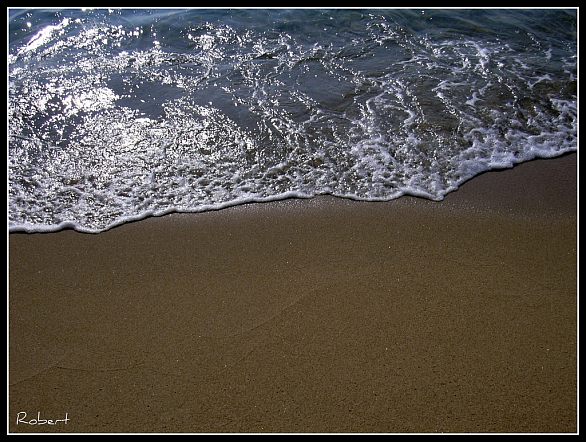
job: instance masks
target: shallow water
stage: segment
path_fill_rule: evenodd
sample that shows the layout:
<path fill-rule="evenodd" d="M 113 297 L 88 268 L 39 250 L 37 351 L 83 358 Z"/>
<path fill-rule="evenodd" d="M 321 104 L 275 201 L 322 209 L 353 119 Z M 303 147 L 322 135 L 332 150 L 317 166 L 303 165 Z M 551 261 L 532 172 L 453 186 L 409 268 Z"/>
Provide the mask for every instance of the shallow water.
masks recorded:
<path fill-rule="evenodd" d="M 247 202 L 328 194 L 363 200 L 388 200 L 407 194 L 438 200 L 478 173 L 539 157 L 554 157 L 577 149 L 577 22 L 575 10 L 33 10 L 9 10 L 9 230 L 48 231 L 69 227 L 96 233 L 130 220 L 177 211 L 192 212 Z"/>

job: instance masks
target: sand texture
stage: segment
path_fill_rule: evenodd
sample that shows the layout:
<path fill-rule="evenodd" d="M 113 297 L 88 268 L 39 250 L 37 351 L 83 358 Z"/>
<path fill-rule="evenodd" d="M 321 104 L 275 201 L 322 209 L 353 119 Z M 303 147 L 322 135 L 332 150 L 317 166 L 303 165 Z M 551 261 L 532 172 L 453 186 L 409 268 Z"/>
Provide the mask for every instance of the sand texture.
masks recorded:
<path fill-rule="evenodd" d="M 9 234 L 9 432 L 576 432 L 577 252 L 577 154 L 554 159 L 531 161 L 509 170 L 486 173 L 466 183 L 440 203 L 407 196 L 387 203 L 358 202 L 329 197 L 246 205 L 202 214 L 177 214 L 131 223 L 94 236 L 70 231 L 47 234 Z M 18 412 L 57 420 L 68 414 L 68 424 L 43 425 L 15 424 Z"/>

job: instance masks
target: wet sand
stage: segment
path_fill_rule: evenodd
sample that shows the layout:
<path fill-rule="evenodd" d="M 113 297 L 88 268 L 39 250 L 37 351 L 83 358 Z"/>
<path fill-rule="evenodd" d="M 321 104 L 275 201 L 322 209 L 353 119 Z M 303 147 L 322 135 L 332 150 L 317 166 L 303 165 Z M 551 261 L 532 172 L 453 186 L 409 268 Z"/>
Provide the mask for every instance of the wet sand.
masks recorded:
<path fill-rule="evenodd" d="M 70 231 L 47 234 L 10 234 L 9 239 L 9 426 L 10 432 L 575 432 L 577 428 L 576 373 L 577 311 L 577 154 L 552 159 L 531 161 L 508 170 L 486 173 L 466 183 L 440 203 L 407 196 L 387 203 L 367 203 L 327 197 L 247 205 L 201 214 L 175 214 L 128 224 L 94 236 Z M 18 412 L 27 412 L 26 419 L 69 419 L 52 425 L 16 424 Z"/>

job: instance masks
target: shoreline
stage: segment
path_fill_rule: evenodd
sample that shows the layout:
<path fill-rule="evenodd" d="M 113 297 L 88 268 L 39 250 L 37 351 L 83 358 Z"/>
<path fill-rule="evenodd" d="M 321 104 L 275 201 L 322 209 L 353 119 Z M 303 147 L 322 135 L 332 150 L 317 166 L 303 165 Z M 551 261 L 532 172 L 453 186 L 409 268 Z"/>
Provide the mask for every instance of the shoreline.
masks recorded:
<path fill-rule="evenodd" d="M 362 202 L 325 196 L 241 205 L 197 214 L 171 214 L 128 223 L 94 236 L 68 230 L 47 234 L 9 234 L 9 432 L 17 432 L 469 432 L 576 432 L 576 376 L 577 282 L 577 153 L 551 159 L 533 160 L 508 169 L 481 173 L 438 202 L 405 196 L 388 202 Z M 26 427 L 15 425 L 17 412 L 69 418 L 67 425 Z"/>
<path fill-rule="evenodd" d="M 388 200 L 369 200 L 350 197 L 340 196 L 332 194 L 323 194 L 311 196 L 306 196 L 292 192 L 287 192 L 285 196 L 268 197 L 266 200 L 258 199 L 259 200 L 228 202 L 225 206 L 215 207 L 207 205 L 205 209 L 194 211 L 170 211 L 166 213 L 157 215 L 142 214 L 130 217 L 128 219 L 112 225 L 105 230 L 97 232 L 84 229 L 77 229 L 72 222 L 68 221 L 59 224 L 60 227 L 49 227 L 43 226 L 41 230 L 37 231 L 32 231 L 25 227 L 20 227 L 9 230 L 8 234 L 36 234 L 57 233 L 70 230 L 79 233 L 95 235 L 107 232 L 125 225 L 140 222 L 152 218 L 159 218 L 171 215 L 197 215 L 209 212 L 223 211 L 229 209 L 241 206 L 245 206 L 249 207 L 261 204 L 267 204 L 285 202 L 291 200 L 304 200 L 336 198 L 345 201 L 352 201 L 360 203 L 388 203 L 404 198 L 408 200 L 413 199 L 427 201 L 435 203 L 443 203 L 448 198 L 452 199 L 451 195 L 469 182 L 487 173 L 496 173 L 510 170 L 517 167 L 522 164 L 526 164 L 552 159 L 561 159 L 568 156 L 577 155 L 577 152 L 566 152 L 556 157 L 548 158 L 536 158 L 518 163 L 516 163 L 511 167 L 507 167 L 499 169 L 492 169 L 484 171 L 467 179 L 463 182 L 459 184 L 458 188 L 446 194 L 442 200 L 435 200 L 414 194 L 407 194 Z M 567 202 L 568 196 L 563 192 L 558 195 L 566 199 L 565 203 L 559 206 L 563 208 L 568 206 Z M 498 203 L 502 204 L 504 200 L 499 200 Z"/>

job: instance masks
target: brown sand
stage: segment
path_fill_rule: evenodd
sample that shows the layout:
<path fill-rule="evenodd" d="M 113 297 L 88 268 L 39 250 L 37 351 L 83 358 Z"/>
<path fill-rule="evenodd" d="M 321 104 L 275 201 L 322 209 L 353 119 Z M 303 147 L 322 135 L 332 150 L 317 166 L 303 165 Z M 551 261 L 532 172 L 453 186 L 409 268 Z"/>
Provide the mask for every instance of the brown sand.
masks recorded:
<path fill-rule="evenodd" d="M 505 171 L 487 173 L 470 181 L 440 203 L 407 197 L 387 203 L 365 203 L 326 197 L 249 205 L 195 215 L 172 215 L 129 224 L 98 235 L 69 232 L 9 235 L 10 364 L 9 428 L 11 432 L 61 431 L 86 432 L 575 432 L 577 427 L 576 379 L 577 281 L 576 153 L 556 159 L 533 161 Z M 15 425 L 19 410 L 33 417 L 60 419 L 68 412 L 69 423 L 50 426 Z"/>

